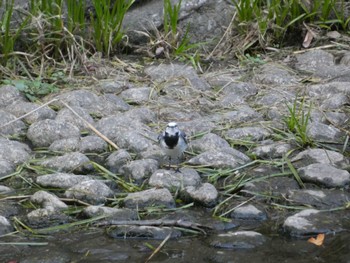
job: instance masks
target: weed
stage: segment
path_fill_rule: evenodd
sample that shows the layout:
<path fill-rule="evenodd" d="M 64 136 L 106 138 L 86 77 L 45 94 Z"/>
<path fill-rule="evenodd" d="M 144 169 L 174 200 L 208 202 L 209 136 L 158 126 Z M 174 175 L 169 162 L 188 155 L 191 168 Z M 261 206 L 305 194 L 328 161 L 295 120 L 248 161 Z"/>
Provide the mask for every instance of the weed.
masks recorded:
<path fill-rule="evenodd" d="M 172 5 L 170 0 L 164 0 L 164 23 L 163 21 L 165 34 L 168 35 L 170 31 L 171 33 L 174 41 L 176 40 L 177 36 L 177 29 L 179 14 L 180 9 L 182 0 L 179 1 L 176 5 Z"/>

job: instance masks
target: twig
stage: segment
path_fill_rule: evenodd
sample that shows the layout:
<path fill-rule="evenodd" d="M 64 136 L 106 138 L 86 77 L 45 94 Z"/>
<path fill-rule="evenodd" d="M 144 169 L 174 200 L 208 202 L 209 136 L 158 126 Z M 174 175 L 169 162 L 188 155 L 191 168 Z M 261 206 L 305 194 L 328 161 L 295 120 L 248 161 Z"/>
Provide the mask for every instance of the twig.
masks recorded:
<path fill-rule="evenodd" d="M 154 256 L 155 255 L 157 254 L 169 239 L 170 239 L 172 232 L 170 232 L 165 238 L 153 252 L 147 259 L 145 262 L 146 263 L 148 263 Z"/>
<path fill-rule="evenodd" d="M 117 145 L 100 132 L 92 125 L 78 114 L 78 113 L 71 108 L 68 104 L 61 100 L 61 103 L 66 107 L 75 115 L 81 120 L 92 130 L 100 137 L 116 149 L 118 150 L 120 148 Z"/>

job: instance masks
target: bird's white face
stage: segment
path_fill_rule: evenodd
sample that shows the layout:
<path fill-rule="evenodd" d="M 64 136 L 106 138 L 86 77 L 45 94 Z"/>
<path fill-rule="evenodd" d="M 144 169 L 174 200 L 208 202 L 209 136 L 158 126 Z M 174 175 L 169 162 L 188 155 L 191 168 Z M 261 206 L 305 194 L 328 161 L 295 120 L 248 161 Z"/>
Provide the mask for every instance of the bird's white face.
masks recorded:
<path fill-rule="evenodd" d="M 179 134 L 179 129 L 177 125 L 177 123 L 173 122 L 172 122 L 168 124 L 165 130 L 165 133 L 169 136 L 175 136 Z"/>

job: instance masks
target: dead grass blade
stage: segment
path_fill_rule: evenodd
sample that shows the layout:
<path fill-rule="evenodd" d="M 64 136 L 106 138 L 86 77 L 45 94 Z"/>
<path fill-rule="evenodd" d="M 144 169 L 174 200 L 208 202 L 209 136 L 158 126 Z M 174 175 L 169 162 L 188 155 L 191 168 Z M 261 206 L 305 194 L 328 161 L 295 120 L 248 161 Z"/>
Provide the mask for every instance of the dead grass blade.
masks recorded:
<path fill-rule="evenodd" d="M 169 239 L 170 239 L 172 232 L 170 232 L 165 238 L 153 252 L 147 259 L 145 262 L 146 263 L 148 263 L 162 248 Z"/>

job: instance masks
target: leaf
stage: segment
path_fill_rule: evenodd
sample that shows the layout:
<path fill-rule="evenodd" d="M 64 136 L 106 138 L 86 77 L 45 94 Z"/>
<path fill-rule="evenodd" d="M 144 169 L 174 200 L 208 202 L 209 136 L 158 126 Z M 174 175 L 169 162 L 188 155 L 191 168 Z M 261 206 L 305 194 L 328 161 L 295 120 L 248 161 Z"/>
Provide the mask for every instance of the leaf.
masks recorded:
<path fill-rule="evenodd" d="M 313 244 L 317 246 L 321 246 L 323 243 L 325 238 L 325 234 L 318 234 L 316 238 L 312 237 L 308 239 L 308 242 Z"/>

